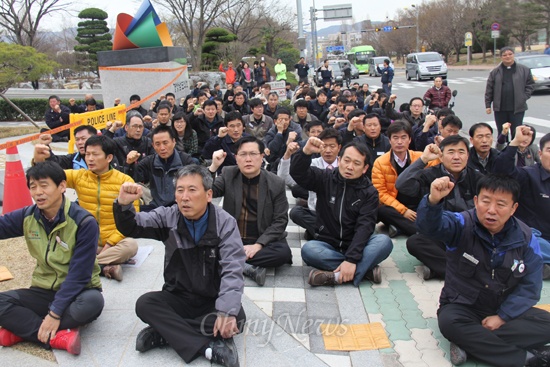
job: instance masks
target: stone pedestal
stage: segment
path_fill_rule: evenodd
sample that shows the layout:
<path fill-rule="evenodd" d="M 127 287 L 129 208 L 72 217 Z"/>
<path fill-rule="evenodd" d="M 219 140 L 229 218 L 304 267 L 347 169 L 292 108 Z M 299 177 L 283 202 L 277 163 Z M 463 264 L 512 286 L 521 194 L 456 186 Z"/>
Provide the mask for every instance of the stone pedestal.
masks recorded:
<path fill-rule="evenodd" d="M 134 94 L 138 94 L 141 98 L 143 108 L 148 109 L 151 102 L 157 100 L 159 96 L 171 92 L 175 94 L 177 102 L 190 93 L 186 54 L 182 47 L 155 47 L 151 48 L 145 48 L 98 52 L 98 62 L 103 95 L 103 100 L 105 107 L 113 107 L 115 98 L 120 98 L 123 104 L 129 105 L 129 97 Z M 182 67 L 185 68 L 182 74 Z"/>

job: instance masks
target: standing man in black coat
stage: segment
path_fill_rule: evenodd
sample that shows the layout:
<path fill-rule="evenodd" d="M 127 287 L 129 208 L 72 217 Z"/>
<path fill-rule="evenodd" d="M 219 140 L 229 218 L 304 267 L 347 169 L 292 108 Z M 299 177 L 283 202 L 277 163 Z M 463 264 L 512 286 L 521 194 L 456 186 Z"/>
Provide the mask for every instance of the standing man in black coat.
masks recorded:
<path fill-rule="evenodd" d="M 529 68 L 523 65 L 517 63 L 514 59 L 514 49 L 510 47 L 503 47 L 500 51 L 501 59 L 501 63 L 494 69 L 490 73 L 487 82 L 485 94 L 485 99 L 486 113 L 491 115 L 491 103 L 493 107 L 495 120 L 499 136 L 502 131 L 502 125 L 508 121 L 512 124 L 511 130 L 512 138 L 515 136 L 516 127 L 522 124 L 527 105 L 526 101 L 530 98 L 534 90 L 535 84 L 533 77 Z"/>

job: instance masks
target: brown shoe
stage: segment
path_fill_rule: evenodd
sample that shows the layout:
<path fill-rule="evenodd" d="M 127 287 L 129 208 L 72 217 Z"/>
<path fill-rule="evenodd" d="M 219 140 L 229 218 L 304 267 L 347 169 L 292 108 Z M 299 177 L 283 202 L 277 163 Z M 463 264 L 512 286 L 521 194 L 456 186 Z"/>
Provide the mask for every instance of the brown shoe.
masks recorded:
<path fill-rule="evenodd" d="M 330 271 L 315 270 L 311 270 L 308 279 L 308 283 L 312 286 L 323 286 L 327 285 L 328 286 L 337 285 L 338 283 L 336 282 L 334 273 Z"/>
<path fill-rule="evenodd" d="M 118 281 L 122 281 L 123 279 L 123 274 L 121 265 L 106 265 L 103 269 L 103 274 L 106 278 L 110 279 L 114 279 Z"/>

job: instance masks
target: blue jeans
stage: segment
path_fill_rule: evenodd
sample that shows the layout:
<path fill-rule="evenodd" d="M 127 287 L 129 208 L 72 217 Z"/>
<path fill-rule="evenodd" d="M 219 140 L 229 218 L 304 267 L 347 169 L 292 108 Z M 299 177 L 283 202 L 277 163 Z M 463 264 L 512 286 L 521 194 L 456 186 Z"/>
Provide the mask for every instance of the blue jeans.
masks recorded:
<path fill-rule="evenodd" d="M 540 250 L 543 261 L 543 263 L 548 264 L 550 264 L 550 242 L 546 239 L 541 237 L 541 232 L 534 228 L 530 228 L 532 229 L 532 233 L 537 239 L 539 243 Z"/>
<path fill-rule="evenodd" d="M 345 255 L 326 242 L 316 240 L 312 240 L 305 243 L 301 251 L 301 255 L 304 262 L 308 265 L 322 270 L 331 271 L 335 270 L 345 259 Z M 356 265 L 356 270 L 353 283 L 357 287 L 368 271 L 373 268 L 389 256 L 393 248 L 393 243 L 387 235 L 377 234 L 371 236 L 364 249 L 361 260 Z"/>

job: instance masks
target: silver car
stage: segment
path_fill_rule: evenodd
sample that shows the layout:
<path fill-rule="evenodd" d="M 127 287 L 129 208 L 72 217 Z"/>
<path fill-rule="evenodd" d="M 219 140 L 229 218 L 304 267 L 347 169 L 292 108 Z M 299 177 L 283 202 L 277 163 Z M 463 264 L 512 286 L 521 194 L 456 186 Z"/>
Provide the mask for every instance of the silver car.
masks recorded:
<path fill-rule="evenodd" d="M 390 67 L 395 70 L 393 63 L 390 58 L 391 57 L 385 56 L 377 56 L 369 59 L 368 62 L 369 67 L 368 72 L 369 76 L 380 77 L 381 75 L 377 70 L 377 65 L 381 70 L 384 66 L 383 62 L 386 59 L 390 60 Z"/>
<path fill-rule="evenodd" d="M 516 55 L 514 59 L 517 62 L 530 68 L 533 78 L 535 81 L 535 91 L 546 90 L 550 89 L 550 55 L 540 54 L 530 55 Z"/>

